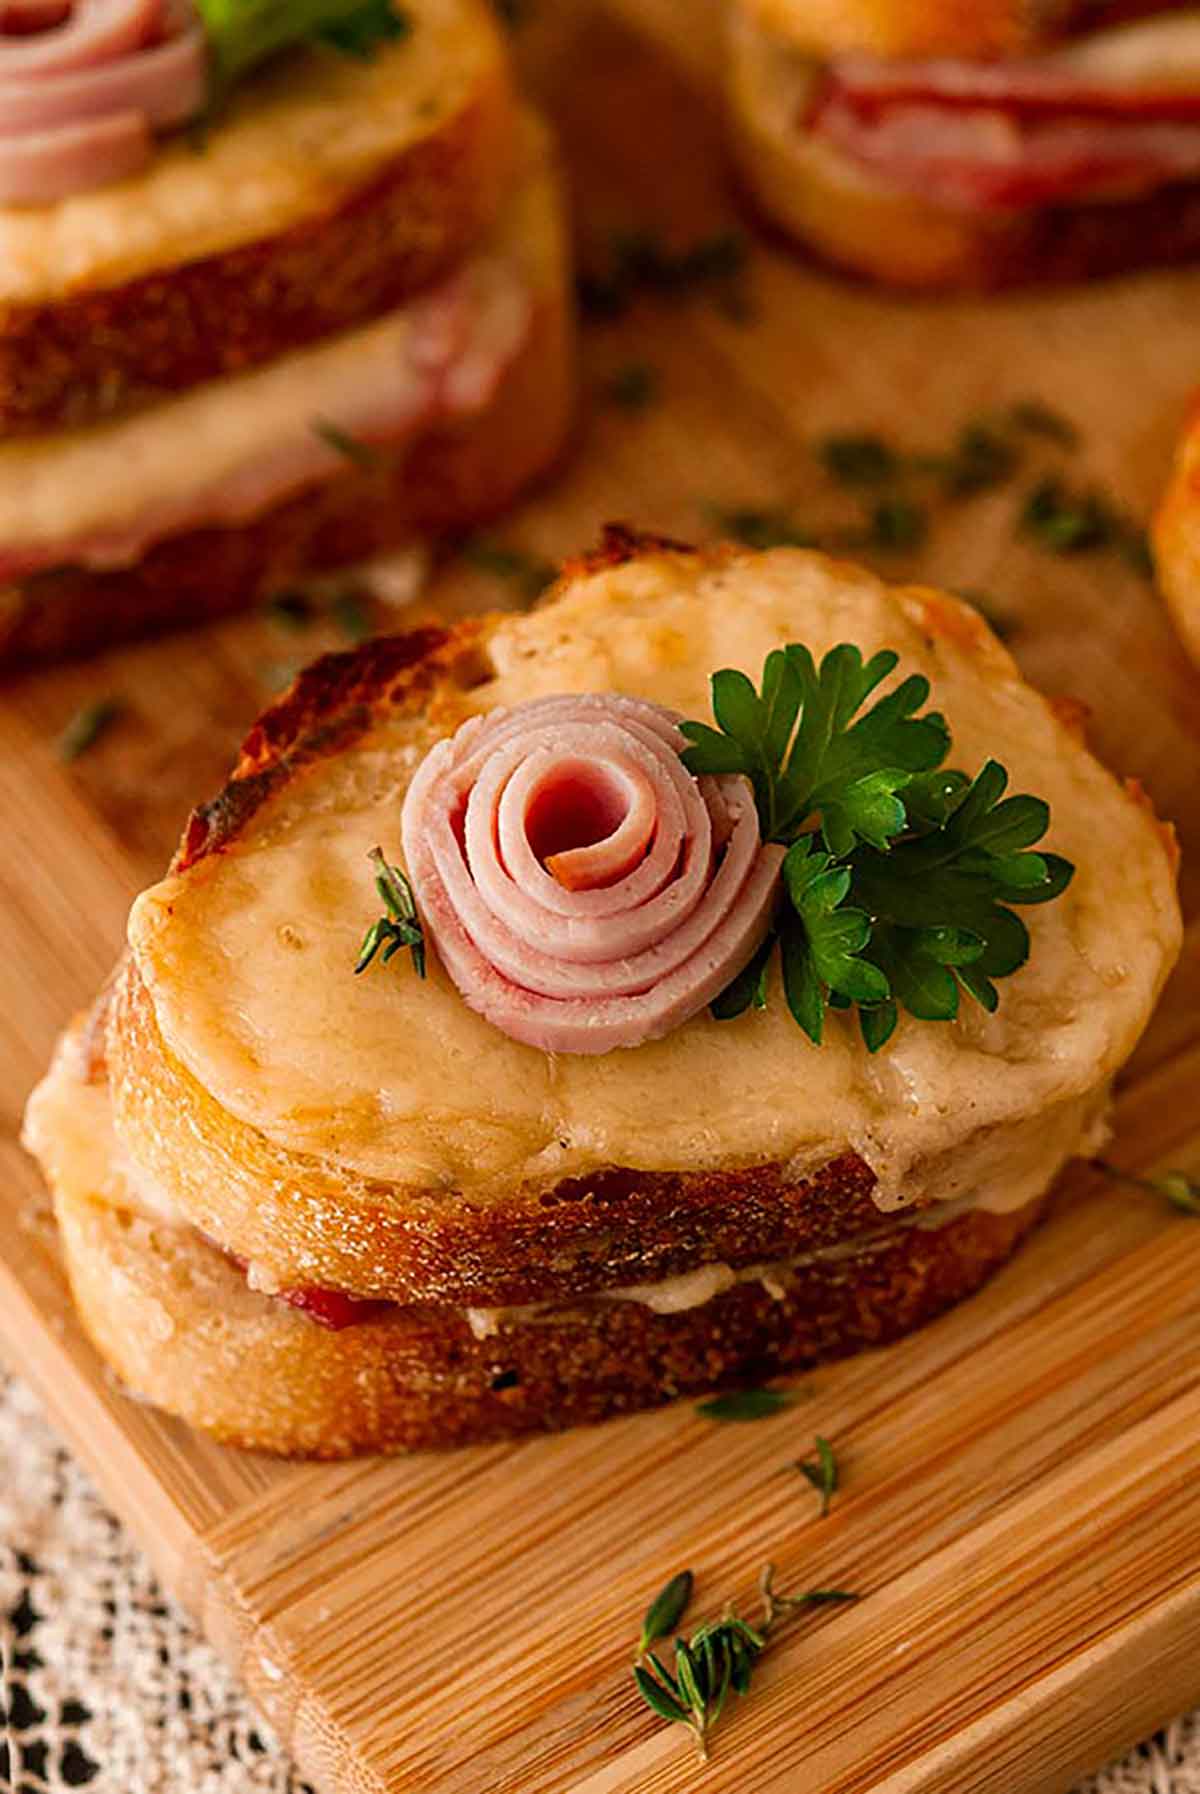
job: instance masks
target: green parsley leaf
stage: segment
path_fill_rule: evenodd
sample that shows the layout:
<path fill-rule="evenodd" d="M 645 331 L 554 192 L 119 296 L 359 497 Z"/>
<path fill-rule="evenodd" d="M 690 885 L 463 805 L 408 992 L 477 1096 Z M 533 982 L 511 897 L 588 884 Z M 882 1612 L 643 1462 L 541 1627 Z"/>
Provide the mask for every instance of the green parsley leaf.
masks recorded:
<path fill-rule="evenodd" d="M 901 467 L 900 458 L 882 438 L 873 434 L 832 434 L 817 444 L 817 453 L 827 472 L 840 483 L 847 486 L 878 485 L 896 477 Z"/>
<path fill-rule="evenodd" d="M 763 551 L 778 547 L 812 547 L 817 545 L 817 537 L 799 524 L 784 508 L 735 507 L 728 509 L 708 505 L 707 510 L 711 523 L 723 535 L 753 549 Z"/>
<path fill-rule="evenodd" d="M 766 1005 L 770 962 L 779 945 L 785 1001 L 798 1025 L 817 1046 L 823 1040 L 825 1009 L 856 1007 L 865 1044 L 874 1053 L 891 1037 L 901 1009 L 921 1020 L 952 1020 L 964 994 L 991 1012 L 998 1004 L 995 981 L 1016 972 L 1029 955 L 1029 935 L 1015 908 L 1052 901 L 1065 890 L 1074 869 L 1058 855 L 1030 852 L 1049 827 L 1049 807 L 1035 796 L 1006 796 L 1008 774 L 996 761 L 987 762 L 975 779 L 942 765 L 951 744 L 945 719 L 923 709 L 931 690 L 923 675 L 910 675 L 868 707 L 867 700 L 898 665 L 898 655 L 885 650 L 866 660 L 852 644 L 839 644 L 817 666 L 807 647 L 791 644 L 767 656 L 759 689 L 738 669 L 721 669 L 711 679 L 714 723 L 683 722 L 683 764 L 695 775 L 743 775 L 752 783 L 763 840 L 784 844 L 782 902 L 771 930 L 750 962 L 710 1006 L 717 1021 Z"/>
<path fill-rule="evenodd" d="M 351 55 L 368 55 L 379 43 L 406 37 L 413 27 L 407 13 L 385 0 L 290 0 L 283 6 L 276 0 L 197 0 L 201 20 L 209 40 L 219 88 L 225 89 L 251 72 L 260 63 L 287 48 L 312 40 L 323 40 Z"/>

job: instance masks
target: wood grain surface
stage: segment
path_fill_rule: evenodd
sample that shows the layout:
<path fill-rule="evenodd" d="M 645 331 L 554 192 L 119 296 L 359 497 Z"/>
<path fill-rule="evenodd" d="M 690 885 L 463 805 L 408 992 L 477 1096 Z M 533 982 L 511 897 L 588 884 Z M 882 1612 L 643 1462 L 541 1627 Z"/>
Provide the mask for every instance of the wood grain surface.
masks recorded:
<path fill-rule="evenodd" d="M 1074 1172 L 1046 1225 L 1007 1272 L 963 1309 L 897 1346 L 804 1377 L 793 1409 L 753 1426 L 715 1427 L 688 1406 L 538 1442 L 336 1467 L 292 1466 L 220 1450 L 125 1397 L 108 1379 L 73 1322 L 31 1166 L 15 1144 L 21 1106 L 62 1021 L 93 993 L 117 951 L 131 894 L 160 871 L 191 802 L 213 789 L 247 723 L 289 666 L 338 640 L 332 618 L 293 633 L 261 616 L 31 677 L 0 692 L 0 1347 L 36 1388 L 109 1497 L 325 1794 L 665 1794 L 690 1789 L 823 1794 L 1050 1794 L 1200 1698 L 1200 1228 L 1138 1191 Z M 880 430 L 907 447 L 941 449 L 967 420 L 1034 396 L 1075 421 L 1082 444 L 1071 457 L 1031 442 L 1021 471 L 1001 489 L 934 509 L 934 530 L 918 554 L 871 556 L 877 566 L 986 594 L 1028 676 L 1090 705 L 1096 749 L 1180 824 L 1189 930 L 1183 963 L 1121 1089 L 1114 1157 L 1129 1167 L 1200 1166 L 1200 680 L 1175 644 L 1151 585 L 1113 551 L 1059 558 L 1018 537 L 1013 520 L 1029 482 L 1053 466 L 1147 516 L 1199 363 L 1200 272 L 982 302 L 910 303 L 829 279 L 756 233 L 739 291 L 649 296 L 585 332 L 583 416 L 571 465 L 498 533 L 504 545 L 551 557 L 587 544 L 608 516 L 687 536 L 713 533 L 713 509 L 782 507 L 814 530 L 851 524 L 859 502 L 823 474 L 812 444 L 831 430 Z M 612 234 L 649 229 L 682 246 L 739 223 L 712 99 L 715 9 L 705 0 L 626 0 L 622 7 L 555 1 L 524 27 L 521 54 L 561 126 L 589 266 L 603 263 Z M 698 1614 L 753 1601 L 759 1567 L 770 1558 L 782 1583 L 836 1583 L 866 1598 L 796 1624 L 771 1647 L 752 1696 L 723 1722 L 702 1773 L 684 1736 L 640 1707 L 627 1668 L 645 1601 L 677 1567 L 696 1569 Z M 459 559 L 402 616 L 519 600 L 519 584 Z M 827 1520 L 791 1464 L 820 1432 L 837 1445 L 844 1485 Z M 84 756 L 64 765 L 54 744 L 77 707 L 100 696 L 120 699 L 123 714 Z M 612 381 L 633 363 L 653 370 L 654 401 L 638 409 L 612 401 Z"/>

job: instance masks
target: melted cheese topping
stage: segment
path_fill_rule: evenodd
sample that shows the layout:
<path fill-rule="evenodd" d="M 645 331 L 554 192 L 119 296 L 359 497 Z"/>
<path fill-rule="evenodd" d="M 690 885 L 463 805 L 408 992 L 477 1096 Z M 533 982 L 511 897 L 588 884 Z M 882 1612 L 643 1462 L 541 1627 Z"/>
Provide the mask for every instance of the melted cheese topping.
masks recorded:
<path fill-rule="evenodd" d="M 154 536 L 206 522 L 205 494 L 227 494 L 219 521 L 232 524 L 287 497 L 289 460 L 299 468 L 302 484 L 310 481 L 315 420 L 340 423 L 353 435 L 355 420 L 380 393 L 395 416 L 404 416 L 405 388 L 420 380 L 407 366 L 417 302 L 345 334 L 233 377 L 192 389 L 173 400 L 90 428 L 0 442 L 0 552 L 39 554 L 103 565 L 133 562 Z M 464 352 L 505 356 L 528 321 L 528 297 L 562 278 L 563 257 L 557 197 L 545 134 L 530 120 L 526 128 L 527 171 L 497 228 L 464 275 L 476 295 L 473 334 Z M 344 470 L 345 462 L 329 448 L 323 478 Z M 258 469 L 280 467 L 280 480 L 255 477 Z M 197 522 L 181 524 L 195 510 Z"/>
<path fill-rule="evenodd" d="M 228 1110 L 289 1150 L 332 1156 L 345 1171 L 428 1188 L 454 1186 L 480 1201 L 519 1180 L 542 1186 L 607 1165 L 688 1170 L 782 1161 L 799 1173 L 851 1147 L 876 1170 L 882 1207 L 913 1199 L 907 1170 L 921 1162 L 921 1194 L 951 1197 L 979 1187 L 980 1172 L 1067 1105 L 1098 1093 L 1131 1050 L 1178 948 L 1181 927 L 1170 861 L 1155 823 L 1063 727 L 974 615 L 952 601 L 889 591 L 867 574 L 791 550 L 715 565 L 659 556 L 577 582 L 561 600 L 530 616 L 499 619 L 488 644 L 496 677 L 468 693 L 447 690 L 426 719 L 387 722 L 355 748 L 305 770 L 229 849 L 146 891 L 133 908 L 128 936 L 167 1046 Z M 900 674 L 924 670 L 955 734 L 953 761 L 973 772 L 992 754 L 1010 766 L 1013 790 L 1045 795 L 1054 815 L 1047 845 L 1077 862 L 1077 876 L 1062 900 L 1024 912 L 1034 941 L 1031 962 L 1004 985 L 995 1016 L 967 1003 L 957 1023 L 902 1022 L 882 1053 L 866 1055 L 855 1022 L 831 1013 L 823 1048 L 808 1042 L 778 998 L 730 1023 L 699 1015 L 667 1039 L 592 1059 L 548 1056 L 507 1039 L 467 1008 L 434 961 L 424 983 L 401 960 L 356 979 L 350 967 L 377 906 L 366 855 L 376 842 L 397 857 L 400 800 L 421 754 L 469 713 L 553 692 L 617 690 L 659 700 L 686 715 L 707 716 L 709 671 L 733 664 L 757 676 L 768 649 L 802 639 L 819 655 L 841 639 L 901 652 Z"/>
<path fill-rule="evenodd" d="M 507 82 L 503 46 L 484 0 L 406 0 L 412 33 L 363 60 L 318 47 L 283 57 L 237 89 L 203 141 L 181 132 L 165 142 L 145 170 L 128 180 L 42 208 L 0 208 L 0 303 L 40 303 L 82 287 L 113 285 L 276 234 L 334 209 L 379 168 L 455 116 L 488 83 L 502 90 Z"/>

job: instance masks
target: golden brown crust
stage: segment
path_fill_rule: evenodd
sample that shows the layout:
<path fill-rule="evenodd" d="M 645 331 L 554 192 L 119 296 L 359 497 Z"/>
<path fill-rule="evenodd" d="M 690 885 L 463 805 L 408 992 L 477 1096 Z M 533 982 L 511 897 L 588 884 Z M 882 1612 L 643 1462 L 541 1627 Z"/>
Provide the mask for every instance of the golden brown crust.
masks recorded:
<path fill-rule="evenodd" d="M 871 1195 L 876 1179 L 862 1160 L 849 1151 L 803 1176 L 773 1162 L 726 1171 L 651 1173 L 619 1167 L 536 1191 L 515 1187 L 480 1207 L 445 1189 L 416 1189 L 347 1177 L 325 1161 L 284 1150 L 224 1110 L 164 1047 L 147 991 L 129 961 L 117 985 L 108 1028 L 108 1056 L 119 1132 L 138 1143 L 144 1166 L 170 1189 L 192 1223 L 235 1255 L 266 1267 L 283 1283 L 317 1282 L 359 1295 L 492 1306 L 526 1302 L 655 1280 L 714 1261 L 742 1265 L 780 1258 L 875 1231 L 884 1223 Z"/>
<path fill-rule="evenodd" d="M 774 1296 L 758 1282 L 741 1284 L 700 1307 L 664 1316 L 632 1301 L 578 1304 L 477 1339 L 460 1310 L 435 1306 L 398 1308 L 336 1334 L 247 1287 L 241 1273 L 189 1231 L 148 1224 L 93 1202 L 59 1197 L 56 1206 L 74 1298 L 88 1333 L 130 1390 L 228 1443 L 277 1453 L 335 1458 L 362 1452 L 440 1447 L 587 1422 L 663 1403 L 681 1394 L 767 1376 L 898 1339 L 976 1290 L 1004 1261 L 1041 1215 L 1044 1199 L 1008 1215 L 966 1213 L 936 1231 L 910 1228 L 854 1257 L 800 1266 Z"/>
<path fill-rule="evenodd" d="M 1176 183 L 1133 199 L 989 212 L 937 205 L 867 173 L 801 127 L 799 106 L 792 108 L 775 88 L 767 61 L 771 53 L 743 12 L 734 18 L 731 34 L 730 89 L 735 152 L 746 187 L 767 221 L 845 271 L 913 290 L 993 290 L 1022 284 L 1067 282 L 1122 273 L 1136 268 L 1183 263 L 1200 256 L 1200 181 Z"/>
<path fill-rule="evenodd" d="M 284 231 L 112 286 L 68 291 L 48 302 L 0 306 L 0 435 L 7 436 L 92 423 L 255 365 L 379 316 L 447 272 L 470 250 L 497 212 L 512 160 L 514 117 L 512 94 L 504 68 L 498 63 L 470 101 L 379 168 L 359 188 Z"/>
<path fill-rule="evenodd" d="M 822 58 L 851 53 L 901 57 L 981 57 L 1035 53 L 1066 37 L 1169 10 L 1168 0 L 923 0 L 919 5 L 907 0 L 742 0 L 749 12 L 793 47 Z"/>
<path fill-rule="evenodd" d="M 94 651 L 127 637 L 214 619 L 259 602 L 304 575 L 370 559 L 422 535 L 465 529 L 503 510 L 523 487 L 547 470 L 565 441 L 572 410 L 572 347 L 566 293 L 542 298 L 529 337 L 484 413 L 435 428 L 377 469 L 352 467 L 323 486 L 290 498 L 247 526 L 185 533 L 162 541 L 132 568 L 101 572 L 71 567 L 42 572 L 0 592 L 0 668 Z"/>
<path fill-rule="evenodd" d="M 1200 666 L 1200 399 L 1198 395 L 1178 448 L 1172 475 L 1155 520 L 1153 534 L 1156 568 L 1159 583 L 1181 641 L 1192 659 Z"/>

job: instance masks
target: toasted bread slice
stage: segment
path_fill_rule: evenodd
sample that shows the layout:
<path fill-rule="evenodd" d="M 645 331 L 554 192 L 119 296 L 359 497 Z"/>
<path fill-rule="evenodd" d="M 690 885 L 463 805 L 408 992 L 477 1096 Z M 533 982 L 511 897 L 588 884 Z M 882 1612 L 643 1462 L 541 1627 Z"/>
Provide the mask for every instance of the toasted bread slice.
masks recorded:
<path fill-rule="evenodd" d="M 555 600 L 537 613 L 468 622 L 452 632 L 389 639 L 316 665 L 250 735 L 230 786 L 192 819 L 170 877 L 134 905 L 128 958 L 107 1004 L 106 1048 L 120 1144 L 140 1186 L 244 1261 L 267 1286 L 310 1284 L 415 1302 L 523 1303 L 669 1276 L 711 1259 L 746 1265 L 862 1235 L 885 1210 L 976 1195 L 990 1206 L 1021 1206 L 1094 1131 L 1109 1082 L 1142 1029 L 1180 941 L 1171 843 L 1142 801 L 1120 787 L 1034 691 L 974 612 L 934 592 L 890 589 L 860 570 L 792 550 L 763 555 L 616 548 L 617 564 L 569 571 Z M 937 1025 L 906 1020 L 873 1060 L 841 1017 L 814 1049 L 779 1002 L 728 1023 L 701 1014 L 662 1041 L 593 1058 L 550 1058 L 497 1032 L 466 1006 L 436 963 L 424 983 L 394 967 L 355 979 L 350 968 L 375 903 L 366 852 L 378 842 L 397 855 L 399 803 L 419 757 L 468 716 L 545 692 L 620 689 L 705 715 L 709 672 L 729 663 L 753 670 L 784 639 L 898 649 L 905 671 L 925 671 L 954 731 L 956 761 L 974 772 L 992 754 L 1052 805 L 1051 846 L 1077 863 L 1076 880 L 1059 902 L 1030 912 L 1032 959 L 1005 987 L 999 1010 Z M 1116 855 L 1131 871 L 1115 904 L 1107 871 Z"/>
<path fill-rule="evenodd" d="M 1193 260 L 1200 254 L 1200 181 L 1175 181 L 1136 196 L 1004 210 L 981 210 L 934 203 L 873 173 L 803 126 L 808 96 L 820 62 L 832 49 L 794 32 L 789 38 L 761 23 L 770 8 L 737 0 L 730 15 L 729 95 L 734 152 L 747 189 L 768 220 L 842 269 L 899 286 L 925 290 L 992 289 L 1028 283 L 1072 281 Z M 994 16 L 991 8 L 894 8 L 884 5 L 849 10 L 846 23 L 857 20 L 862 32 L 837 35 L 837 49 L 867 48 L 882 54 L 985 55 L 987 46 L 973 46 L 976 29 Z M 865 30 L 868 19 L 878 20 L 879 32 Z M 962 32 L 950 31 L 951 20 L 962 23 Z M 780 2 L 779 13 L 800 12 Z"/>
<path fill-rule="evenodd" d="M 517 117 L 507 57 L 487 0 L 408 0 L 411 33 L 362 60 L 319 46 L 285 56 L 240 87 L 204 131 L 166 140 L 141 175 L 45 208 L 0 208 L 0 435 L 86 423 L 244 368 L 381 314 L 449 269 L 470 249 L 498 212 L 514 161 Z"/>
<path fill-rule="evenodd" d="M 1179 445 L 1171 479 L 1155 519 L 1153 537 L 1157 577 L 1180 638 L 1189 655 L 1200 667 L 1200 400 L 1196 401 Z"/>
<path fill-rule="evenodd" d="M 572 416 L 574 377 L 572 308 L 561 196 L 548 137 L 530 126 L 525 138 L 527 162 L 517 188 L 482 255 L 510 269 L 529 300 L 529 324 L 504 364 L 498 384 L 481 408 L 435 420 L 397 448 L 355 460 L 330 454 L 331 471 L 321 483 L 289 492 L 249 519 L 223 526 L 187 527 L 154 543 L 133 563 L 97 568 L 68 563 L 0 586 L 0 666 L 87 652 L 128 636 L 205 620 L 254 604 L 311 574 L 370 560 L 420 536 L 466 528 L 500 511 L 559 454 Z M 6 511 L 18 530 L 30 516 L 29 495 L 36 477 L 49 527 L 84 534 L 118 515 L 127 495 L 146 508 L 148 495 L 140 482 L 120 484 L 130 466 L 149 467 L 166 500 L 219 478 L 256 432 L 270 449 L 271 416 L 307 437 L 321 408 L 314 395 L 321 368 L 352 366 L 361 344 L 393 325 L 386 319 L 251 373 L 199 389 L 150 412 L 51 439 L 0 443 L 0 482 L 12 497 Z"/>
<path fill-rule="evenodd" d="M 763 28 L 803 53 L 820 58 L 849 54 L 920 58 L 1017 56 L 1035 54 L 1075 33 L 1099 30 L 1116 23 L 1170 11 L 1169 0 L 923 0 L 919 6 L 908 0 L 741 0 L 747 12 Z"/>
<path fill-rule="evenodd" d="M 964 1209 L 938 1225 L 877 1225 L 869 1241 L 815 1251 L 793 1264 L 764 1266 L 673 1308 L 652 1305 L 643 1290 L 490 1315 L 434 1303 L 385 1307 L 355 1325 L 333 1332 L 253 1287 L 229 1259 L 193 1230 L 121 1204 L 131 1196 L 113 1143 L 106 1084 L 78 1085 L 62 1065 L 75 1123 L 86 1123 L 87 1150 L 60 1158 L 55 1177 L 55 1210 L 74 1299 L 86 1330 L 129 1390 L 230 1444 L 290 1455 L 336 1458 L 359 1452 L 442 1447 L 603 1419 L 737 1380 L 756 1379 L 897 1339 L 976 1290 L 1005 1260 L 1043 1212 L 1042 1197 L 1006 1213 Z"/>

